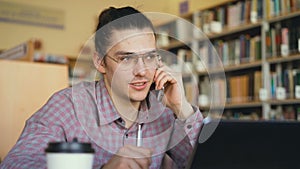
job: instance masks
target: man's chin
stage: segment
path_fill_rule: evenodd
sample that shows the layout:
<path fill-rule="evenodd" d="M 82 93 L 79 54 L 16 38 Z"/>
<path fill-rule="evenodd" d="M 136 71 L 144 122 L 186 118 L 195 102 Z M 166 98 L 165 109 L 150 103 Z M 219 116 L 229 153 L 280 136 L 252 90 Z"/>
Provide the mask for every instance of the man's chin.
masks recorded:
<path fill-rule="evenodd" d="M 147 96 L 148 95 L 144 95 L 142 96 L 134 96 L 130 97 L 130 100 L 133 102 L 140 102 L 145 100 Z"/>

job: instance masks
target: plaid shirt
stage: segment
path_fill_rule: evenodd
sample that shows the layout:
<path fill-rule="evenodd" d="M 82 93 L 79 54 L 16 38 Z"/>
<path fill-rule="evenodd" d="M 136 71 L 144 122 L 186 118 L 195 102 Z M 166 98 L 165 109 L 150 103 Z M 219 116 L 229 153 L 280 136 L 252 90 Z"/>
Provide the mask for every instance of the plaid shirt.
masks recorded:
<path fill-rule="evenodd" d="M 198 108 L 194 108 L 195 112 L 192 116 L 185 120 L 176 119 L 172 111 L 157 101 L 151 93 L 146 101 L 142 102 L 141 109 L 139 113 L 137 122 L 129 128 L 125 128 L 124 122 L 115 108 L 102 79 L 97 82 L 84 82 L 58 92 L 54 94 L 42 108 L 26 121 L 26 125 L 18 141 L 0 165 L 0 169 L 46 169 L 46 160 L 45 149 L 49 142 L 71 141 L 76 137 L 81 142 L 90 142 L 95 150 L 93 169 L 101 168 L 118 150 L 118 149 L 126 144 L 136 145 L 137 137 L 137 126 L 142 123 L 143 138 L 143 147 L 153 148 L 152 162 L 150 168 L 153 169 L 160 168 L 166 152 L 171 157 L 176 164 L 178 168 L 183 168 L 186 163 L 195 143 L 202 124 L 202 116 Z"/>

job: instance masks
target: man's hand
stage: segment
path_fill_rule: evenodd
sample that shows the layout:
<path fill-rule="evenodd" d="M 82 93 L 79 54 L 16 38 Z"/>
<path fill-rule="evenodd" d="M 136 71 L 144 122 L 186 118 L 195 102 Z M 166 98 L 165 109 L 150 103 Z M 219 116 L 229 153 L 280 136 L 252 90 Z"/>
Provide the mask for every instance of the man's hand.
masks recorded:
<path fill-rule="evenodd" d="M 186 99 L 183 85 L 182 76 L 180 72 L 176 72 L 172 71 L 172 69 L 167 66 L 163 65 L 161 65 L 156 71 L 155 73 L 154 80 L 156 84 L 156 89 L 162 89 L 164 86 L 165 92 L 165 96 L 163 100 L 167 107 L 169 107 L 174 112 L 177 117 L 181 119 L 185 119 L 192 115 L 194 112 L 192 107 L 188 102 Z"/>
<path fill-rule="evenodd" d="M 120 148 L 116 155 L 115 155 L 101 168 L 106 169 L 148 169 L 151 164 L 151 158 L 152 152 L 150 149 L 139 147 L 134 146 L 130 145 L 125 145 L 124 147 Z"/>

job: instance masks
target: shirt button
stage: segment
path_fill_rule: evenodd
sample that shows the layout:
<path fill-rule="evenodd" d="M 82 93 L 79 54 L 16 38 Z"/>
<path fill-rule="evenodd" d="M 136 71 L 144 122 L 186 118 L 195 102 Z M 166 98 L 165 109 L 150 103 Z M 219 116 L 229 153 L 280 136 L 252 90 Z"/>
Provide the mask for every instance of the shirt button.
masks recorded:
<path fill-rule="evenodd" d="M 192 125 L 187 125 L 187 129 L 191 129 L 192 127 Z"/>

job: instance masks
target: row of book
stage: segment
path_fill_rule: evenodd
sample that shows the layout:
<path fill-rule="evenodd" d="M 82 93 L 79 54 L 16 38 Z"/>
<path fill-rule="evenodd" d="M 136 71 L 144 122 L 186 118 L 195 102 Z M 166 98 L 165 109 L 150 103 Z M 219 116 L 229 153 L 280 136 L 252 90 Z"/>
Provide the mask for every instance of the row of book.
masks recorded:
<path fill-rule="evenodd" d="M 286 98 L 295 99 L 300 99 L 300 69 L 286 69 L 282 71 L 271 72 L 270 75 L 270 79 L 269 88 L 270 98 L 275 99 L 288 99 Z"/>
<path fill-rule="evenodd" d="M 261 71 L 254 71 L 243 75 L 239 75 L 235 76 L 227 77 L 227 79 L 217 79 L 219 78 L 208 80 L 210 79 L 205 79 L 200 82 L 200 95 L 206 95 L 208 100 L 213 100 L 213 105 L 218 105 L 224 103 L 233 103 L 231 104 L 240 103 L 247 103 L 247 102 L 259 100 L 259 92 L 262 87 L 262 76 Z M 201 106 L 208 106 L 203 104 L 203 100 L 199 100 Z M 210 103 L 209 101 L 204 103 Z M 204 77 L 207 78 L 209 77 Z"/>
<path fill-rule="evenodd" d="M 218 53 L 222 61 L 224 66 L 235 65 L 239 65 L 237 64 L 252 62 L 257 60 L 261 60 L 261 37 L 259 36 L 250 37 L 250 35 L 246 34 L 241 34 L 238 39 L 235 39 L 227 41 L 219 40 L 214 43 L 214 46 Z"/>
<path fill-rule="evenodd" d="M 66 56 L 62 55 L 47 54 L 46 52 L 46 54 L 41 52 L 34 52 L 33 57 L 33 61 L 38 62 L 50 63 L 63 64 L 68 64 L 69 60 Z"/>
<path fill-rule="evenodd" d="M 265 0 L 267 1 L 259 0 L 242 0 L 225 4 L 212 9 L 204 10 L 194 14 L 193 20 L 185 21 L 184 19 L 180 19 L 176 20 L 164 25 L 159 26 L 156 31 L 158 34 L 158 46 L 165 46 L 169 45 L 171 39 L 177 39 L 184 42 L 191 40 L 194 36 L 198 36 L 199 31 L 193 35 L 193 28 L 192 24 L 188 22 L 191 22 L 199 28 L 206 34 L 213 33 L 218 33 L 222 32 L 225 28 L 229 29 L 231 28 L 250 23 L 255 23 L 263 18 L 263 14 L 265 11 L 268 18 L 280 15 L 287 14 L 300 10 L 300 0 Z M 293 22 L 293 26 L 298 25 L 299 22 Z M 289 30 L 292 32 L 295 30 Z"/>
<path fill-rule="evenodd" d="M 200 82 L 200 95 L 206 95 L 208 100 L 214 99 L 214 103 L 217 105 L 224 102 L 229 103 L 245 103 L 253 101 L 260 101 L 260 90 L 263 88 L 262 75 L 261 71 L 254 71 L 241 75 L 231 76 L 226 79 L 209 80 L 208 77 Z M 282 73 L 274 72 L 270 72 L 270 80 L 267 87 L 268 91 L 270 95 L 269 99 L 283 100 L 284 99 L 300 99 L 300 69 L 285 69 Z M 205 106 L 202 99 L 200 101 L 200 105 Z M 208 101 L 204 103 L 209 103 Z"/>
<path fill-rule="evenodd" d="M 213 119 L 233 120 L 251 120 L 255 121 L 256 120 L 260 120 L 262 119 L 262 115 L 261 110 L 256 109 L 251 112 L 247 113 L 244 112 L 240 109 L 231 109 L 233 110 L 226 109 L 223 111 L 222 112 L 213 110 L 209 110 L 203 109 L 205 110 L 201 110 L 201 111 L 204 117 L 208 117 L 208 116 Z M 199 108 L 201 109 L 201 107 Z"/>
<path fill-rule="evenodd" d="M 188 21 L 184 19 L 177 19 L 169 23 L 156 27 L 157 41 L 157 45 L 161 47 L 164 47 L 169 45 L 174 39 L 183 42 L 190 41 L 193 37 L 193 33 L 194 26 L 192 23 L 192 21 Z"/>
<path fill-rule="evenodd" d="M 298 105 L 289 105 L 283 106 L 279 105 L 269 110 L 267 118 L 266 116 L 265 118 L 269 120 L 291 121 L 300 121 L 300 106 Z M 223 113 L 222 118 L 225 119 L 230 119 L 249 120 L 258 120 L 263 119 L 262 114 L 261 116 L 261 111 L 258 109 L 253 110 L 252 112 L 248 113 L 243 112 L 238 109 L 236 110 L 227 110 Z"/>
<path fill-rule="evenodd" d="M 227 81 L 229 82 L 227 82 L 228 88 L 227 86 L 228 93 L 227 97 L 229 103 L 242 103 L 259 100 L 259 92 L 262 87 L 262 75 L 261 71 L 254 71 L 246 74 L 235 76 L 229 77 Z"/>
<path fill-rule="evenodd" d="M 300 0 L 266 0 L 266 15 L 268 18 L 276 16 L 282 15 L 299 10 L 300 8 Z"/>
<path fill-rule="evenodd" d="M 261 37 L 257 35 L 258 36 L 251 37 L 250 35 L 246 34 L 241 34 L 238 39 L 228 40 L 227 41 L 223 40 L 218 40 L 213 42 L 213 47 L 209 44 L 205 43 L 200 45 L 199 50 L 200 57 L 203 58 L 204 64 L 211 68 L 218 67 L 219 65 L 216 59 L 214 59 L 211 57 L 214 52 L 214 50 L 216 50 L 218 55 L 224 66 L 238 65 L 242 63 L 247 63 L 259 60 L 261 60 L 262 54 L 261 41 Z"/>
<path fill-rule="evenodd" d="M 163 25 L 156 27 L 156 31 L 158 35 L 158 46 L 167 46 L 173 38 L 183 42 L 191 40 L 195 36 L 198 36 L 199 31 L 193 36 L 193 33 L 194 25 L 201 29 L 205 34 L 213 32 L 218 33 L 222 32 L 225 27 L 229 28 L 244 24 L 251 23 L 255 23 L 263 17 L 263 0 L 244 0 L 234 2 L 211 9 L 205 10 L 195 13 L 193 19 L 188 19 L 188 21 L 183 19 L 176 19 L 176 20 Z"/>
<path fill-rule="evenodd" d="M 272 25 L 272 27 L 267 31 L 266 32 L 266 40 L 265 38 L 266 46 L 266 56 L 269 57 L 287 56 L 294 53 L 300 52 L 300 41 L 299 43 L 300 37 L 300 16 L 296 16 L 298 17 L 292 19 L 285 23 L 278 22 Z"/>
<path fill-rule="evenodd" d="M 300 121 L 300 106 L 298 105 L 295 106 L 289 105 L 285 106 L 277 106 L 276 108 L 272 108 L 269 112 L 269 117 L 267 117 L 271 120 L 295 120 Z"/>
<path fill-rule="evenodd" d="M 270 120 L 291 121 L 300 121 L 300 106 L 298 105 L 293 105 L 295 106 L 290 105 L 282 106 L 280 105 L 276 107 L 271 109 L 270 110 L 267 117 L 262 117 L 262 113 L 260 109 L 255 109 L 251 111 L 246 113 L 239 109 L 226 110 L 222 113 L 213 111 L 214 110 L 204 110 L 202 111 L 205 117 L 210 116 L 211 118 L 222 119 L 230 120 L 234 119 L 243 120 Z"/>
<path fill-rule="evenodd" d="M 238 1 L 234 3 L 231 3 L 217 7 L 213 9 L 204 10 L 203 12 L 199 13 L 194 22 L 196 26 L 197 26 L 202 29 L 205 33 L 220 33 L 223 29 L 225 27 L 229 27 L 227 28 L 233 27 L 240 26 L 238 25 L 249 23 L 255 23 L 260 19 L 262 19 L 263 15 L 263 0 L 247 0 L 243 1 Z"/>
<path fill-rule="evenodd" d="M 252 23 L 256 23 L 258 21 L 263 18 L 263 13 L 265 12 L 268 18 L 281 15 L 287 14 L 296 11 L 300 9 L 300 0 L 266 0 L 265 2 L 262 0 L 242 0 L 244 1 L 239 1 L 220 6 L 212 9 L 205 10 L 199 14 L 198 18 L 194 21 L 196 26 L 202 29 L 206 34 L 211 32 L 216 33 L 220 33 L 224 27 L 234 27 L 238 26 L 242 24 Z"/>

